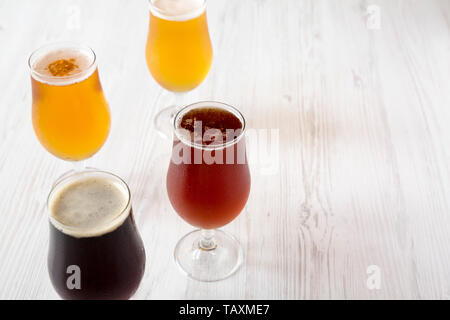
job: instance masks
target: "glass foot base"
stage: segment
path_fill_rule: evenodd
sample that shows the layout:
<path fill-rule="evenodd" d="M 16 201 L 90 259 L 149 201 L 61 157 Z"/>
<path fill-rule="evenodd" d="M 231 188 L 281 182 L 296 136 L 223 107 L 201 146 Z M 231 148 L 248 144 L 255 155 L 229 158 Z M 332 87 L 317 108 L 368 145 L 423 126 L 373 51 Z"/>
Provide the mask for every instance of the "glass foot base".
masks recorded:
<path fill-rule="evenodd" d="M 208 250 L 201 248 L 200 243 L 202 239 L 202 230 L 196 230 L 184 236 L 176 245 L 174 254 L 176 262 L 180 269 L 190 277 L 196 280 L 208 282 L 216 281 L 224 279 L 235 273 L 242 264 L 243 260 L 243 251 L 238 241 L 231 235 L 219 230 L 214 230 L 214 245 Z"/>

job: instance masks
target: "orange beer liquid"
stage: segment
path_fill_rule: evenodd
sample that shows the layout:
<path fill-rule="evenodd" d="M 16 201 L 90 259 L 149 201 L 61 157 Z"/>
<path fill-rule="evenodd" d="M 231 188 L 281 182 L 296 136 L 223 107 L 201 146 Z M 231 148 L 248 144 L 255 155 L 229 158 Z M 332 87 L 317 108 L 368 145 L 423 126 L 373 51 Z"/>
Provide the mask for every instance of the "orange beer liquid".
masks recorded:
<path fill-rule="evenodd" d="M 153 77 L 161 86 L 170 91 L 179 92 L 189 91 L 196 87 L 204 80 L 208 73 L 212 62 L 212 48 L 207 25 L 206 11 L 203 11 L 200 15 L 186 20 L 165 19 L 150 12 L 148 37 L 146 47 L 146 59 L 148 67 Z"/>
<path fill-rule="evenodd" d="M 62 159 L 76 161 L 88 158 L 97 152 L 105 142 L 109 133 L 110 125 L 110 114 L 108 105 L 103 93 L 96 65 L 93 73 L 86 78 L 79 81 L 75 80 L 70 83 L 64 83 L 56 76 L 54 80 L 46 83 L 31 76 L 32 90 L 32 118 L 34 130 L 41 144 L 52 154 Z"/>

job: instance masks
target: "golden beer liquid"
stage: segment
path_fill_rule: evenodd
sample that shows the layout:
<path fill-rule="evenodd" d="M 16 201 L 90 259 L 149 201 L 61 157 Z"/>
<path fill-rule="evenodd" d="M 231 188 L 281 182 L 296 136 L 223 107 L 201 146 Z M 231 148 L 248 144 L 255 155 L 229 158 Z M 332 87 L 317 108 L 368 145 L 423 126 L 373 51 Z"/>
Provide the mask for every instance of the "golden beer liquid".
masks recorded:
<path fill-rule="evenodd" d="M 32 118 L 34 130 L 40 142 L 47 150 L 58 158 L 75 161 L 89 158 L 100 149 L 108 137 L 110 126 L 110 114 L 108 105 L 102 90 L 97 69 L 89 77 L 79 82 L 64 85 L 44 83 L 31 77 L 32 89 Z"/>
<path fill-rule="evenodd" d="M 148 37 L 146 47 L 146 59 L 148 67 L 153 77 L 161 86 L 170 91 L 179 92 L 183 92 L 191 90 L 198 86 L 206 77 L 209 71 L 212 61 L 212 48 L 207 24 L 206 11 L 204 11 L 198 16 L 184 21 L 165 19 L 158 16 L 150 12 Z"/>

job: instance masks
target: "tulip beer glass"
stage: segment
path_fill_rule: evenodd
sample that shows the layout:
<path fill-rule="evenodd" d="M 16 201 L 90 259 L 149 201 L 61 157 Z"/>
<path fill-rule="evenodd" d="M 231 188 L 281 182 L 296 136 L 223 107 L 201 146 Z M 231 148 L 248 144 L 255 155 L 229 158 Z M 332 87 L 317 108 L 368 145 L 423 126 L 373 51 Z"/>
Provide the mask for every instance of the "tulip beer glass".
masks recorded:
<path fill-rule="evenodd" d="M 149 0 L 150 10 L 148 36 L 146 46 L 146 59 L 148 68 L 152 76 L 159 85 L 169 91 L 176 93 L 176 104 L 181 98 L 181 93 L 189 91 L 197 87 L 207 77 L 212 61 L 212 47 L 209 34 L 206 15 L 206 0 Z M 169 121 L 174 115 L 179 105 L 162 109 L 155 118 L 155 124 L 159 132 L 163 133 Z"/>
<path fill-rule="evenodd" d="M 31 72 L 32 96 L 32 118 L 34 130 L 41 144 L 51 153 L 61 159 L 72 161 L 79 161 L 89 158 L 100 149 L 108 137 L 110 126 L 110 111 L 100 83 L 95 54 L 91 48 L 71 43 L 57 43 L 42 47 L 32 53 L 29 59 L 29 64 Z"/>
<path fill-rule="evenodd" d="M 103 171 L 85 170 L 66 175 L 55 184 L 49 195 L 47 205 L 49 213 L 50 227 L 50 232 L 48 262 L 48 269 L 51 281 L 58 294 L 65 299 L 127 299 L 131 297 L 138 287 L 144 272 L 146 259 L 143 243 L 140 237 L 133 217 L 130 192 L 125 182 L 115 175 Z"/>
<path fill-rule="evenodd" d="M 250 177 L 245 148 L 245 120 L 241 113 L 233 107 L 217 102 L 200 102 L 185 107 L 178 112 L 174 119 L 174 139 L 171 160 L 167 175 L 167 191 L 171 204 L 180 217 L 190 224 L 201 229 L 189 233 L 179 241 L 175 250 L 175 258 L 178 265 L 189 276 L 200 281 L 214 281 L 223 279 L 234 273 L 242 263 L 243 257 L 242 249 L 236 239 L 223 231 L 214 230 L 227 224 L 237 217 L 246 204 L 250 190 Z"/>

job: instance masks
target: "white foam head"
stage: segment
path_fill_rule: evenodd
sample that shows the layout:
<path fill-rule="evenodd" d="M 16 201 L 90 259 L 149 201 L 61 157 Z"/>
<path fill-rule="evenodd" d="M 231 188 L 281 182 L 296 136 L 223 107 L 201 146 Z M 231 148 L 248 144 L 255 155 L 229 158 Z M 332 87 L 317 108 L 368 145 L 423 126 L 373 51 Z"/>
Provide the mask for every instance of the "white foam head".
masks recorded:
<path fill-rule="evenodd" d="M 43 83 L 62 86 L 80 82 L 88 78 L 96 70 L 96 56 L 91 48 L 71 43 L 56 43 L 54 44 L 47 45 L 38 49 L 30 55 L 29 64 L 32 77 L 36 80 Z M 73 69 L 69 71 L 62 76 L 53 74 L 48 66 L 59 60 L 64 60 L 68 61 L 74 65 Z"/>
<path fill-rule="evenodd" d="M 99 171 L 88 171 L 79 173 L 63 178 L 60 182 L 59 181 L 49 195 L 48 206 L 51 223 L 58 229 L 64 233 L 78 238 L 99 236 L 113 231 L 121 225 L 128 216 L 131 210 L 129 190 L 125 183 L 118 177 L 108 173 Z"/>
<path fill-rule="evenodd" d="M 197 17 L 202 14 L 205 10 L 206 6 L 206 0 L 149 0 L 150 4 L 150 9 L 152 14 L 166 20 L 183 21 L 189 20 Z"/>

